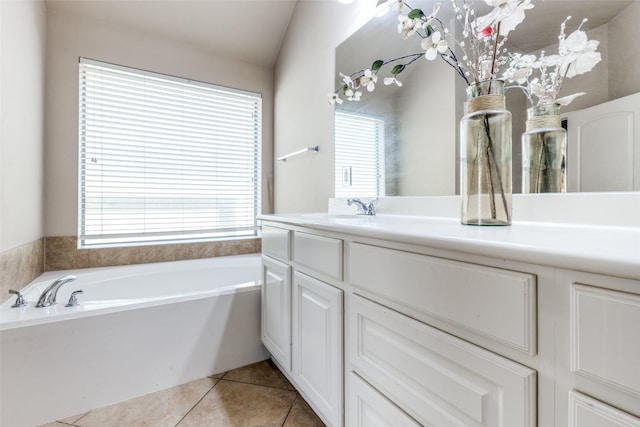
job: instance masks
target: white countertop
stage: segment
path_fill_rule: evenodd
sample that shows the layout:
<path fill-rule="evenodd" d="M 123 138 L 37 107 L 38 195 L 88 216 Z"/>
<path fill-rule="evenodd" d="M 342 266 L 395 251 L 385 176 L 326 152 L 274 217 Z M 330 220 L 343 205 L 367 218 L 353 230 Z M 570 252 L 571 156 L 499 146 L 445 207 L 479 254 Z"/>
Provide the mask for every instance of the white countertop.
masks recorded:
<path fill-rule="evenodd" d="M 381 214 L 370 216 L 348 214 L 302 213 L 266 215 L 258 217 L 264 221 L 275 221 L 314 229 L 330 231 L 352 235 L 426 246 L 434 248 L 516 261 L 635 279 L 640 279 L 640 227 L 619 227 L 596 225 L 574 225 L 562 223 L 536 222 L 515 222 L 510 226 L 463 226 L 458 218 L 396 215 L 392 214 Z"/>

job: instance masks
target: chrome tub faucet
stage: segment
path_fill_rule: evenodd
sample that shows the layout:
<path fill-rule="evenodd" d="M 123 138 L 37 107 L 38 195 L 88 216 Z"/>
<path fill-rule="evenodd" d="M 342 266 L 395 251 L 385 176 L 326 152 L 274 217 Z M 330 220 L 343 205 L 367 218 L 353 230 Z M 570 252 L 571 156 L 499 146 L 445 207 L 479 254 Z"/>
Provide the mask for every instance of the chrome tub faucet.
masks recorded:
<path fill-rule="evenodd" d="M 77 277 L 74 275 L 67 275 L 58 279 L 51 284 L 42 292 L 36 305 L 36 307 L 47 307 L 56 304 L 56 300 L 58 291 L 61 286 L 69 282 L 76 280 Z"/>
<path fill-rule="evenodd" d="M 350 206 L 355 203 L 358 209 L 357 214 L 362 215 L 375 215 L 375 207 L 374 203 L 378 200 L 377 198 L 371 200 L 366 204 L 357 198 L 349 198 L 346 203 Z"/>

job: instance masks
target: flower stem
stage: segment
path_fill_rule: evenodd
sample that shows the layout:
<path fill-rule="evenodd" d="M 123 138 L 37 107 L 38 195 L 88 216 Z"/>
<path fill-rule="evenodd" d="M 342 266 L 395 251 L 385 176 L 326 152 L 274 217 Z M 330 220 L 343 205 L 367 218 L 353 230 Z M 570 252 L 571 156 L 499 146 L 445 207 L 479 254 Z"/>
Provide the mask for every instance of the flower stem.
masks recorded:
<path fill-rule="evenodd" d="M 496 59 L 497 61 L 498 41 L 499 39 L 501 22 L 499 21 L 497 24 L 495 36 L 495 41 L 493 51 L 491 69 L 489 79 L 493 79 L 495 71 Z M 490 94 L 490 89 L 489 92 Z"/>
<path fill-rule="evenodd" d="M 492 217 L 494 220 L 497 216 L 496 211 L 496 204 L 491 169 L 492 171 L 491 161 L 493 161 L 495 172 L 496 173 L 503 205 L 508 223 L 510 220 L 510 213 L 508 207 L 502 179 L 502 175 L 499 164 L 497 161 L 495 153 L 494 146 L 491 135 L 488 114 L 484 114 L 484 128 L 487 139 L 487 147 L 488 157 L 487 159 L 490 176 L 490 194 Z"/>

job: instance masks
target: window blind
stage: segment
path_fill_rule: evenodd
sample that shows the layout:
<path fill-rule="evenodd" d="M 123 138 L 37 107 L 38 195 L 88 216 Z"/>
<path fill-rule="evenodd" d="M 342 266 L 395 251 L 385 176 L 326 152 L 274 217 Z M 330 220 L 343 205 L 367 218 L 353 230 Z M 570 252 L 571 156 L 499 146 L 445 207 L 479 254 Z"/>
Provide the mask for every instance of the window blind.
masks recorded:
<path fill-rule="evenodd" d="M 127 244 L 182 240 L 246 237 L 257 235 L 257 216 L 261 205 L 261 153 L 262 101 L 260 95 L 80 58 L 79 70 L 79 246 Z"/>
<path fill-rule="evenodd" d="M 371 197 L 380 197 L 385 195 L 385 172 L 384 139 L 384 121 L 378 117 L 340 111 L 335 112 L 335 159 L 336 164 L 335 193 L 336 197 L 348 197 L 352 196 Z"/>

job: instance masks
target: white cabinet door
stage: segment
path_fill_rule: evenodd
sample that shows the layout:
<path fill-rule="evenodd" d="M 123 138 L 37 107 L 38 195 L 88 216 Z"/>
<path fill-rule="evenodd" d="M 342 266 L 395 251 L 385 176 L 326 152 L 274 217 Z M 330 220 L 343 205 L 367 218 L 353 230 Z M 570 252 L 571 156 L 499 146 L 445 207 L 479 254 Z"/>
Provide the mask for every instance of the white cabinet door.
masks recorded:
<path fill-rule="evenodd" d="M 327 284 L 300 273 L 294 273 L 293 306 L 293 379 L 313 406 L 331 426 L 342 426 L 343 390 L 343 340 L 342 335 L 343 291 Z"/>
<path fill-rule="evenodd" d="M 347 424 L 350 427 L 419 427 L 419 424 L 386 398 L 355 374 L 351 373 L 349 377 L 349 383 L 347 409 L 347 415 L 348 419 Z"/>
<path fill-rule="evenodd" d="M 354 295 L 349 297 L 348 312 L 350 334 L 349 347 L 349 360 L 354 371 L 409 415 L 423 425 L 442 427 L 446 426 L 471 427 L 489 426 L 532 427 L 536 425 L 536 372 L 514 362 L 377 304 Z"/>
<path fill-rule="evenodd" d="M 567 113 L 568 134 L 567 155 L 567 179 L 568 191 L 592 192 L 597 191 L 640 191 L 640 95 L 637 93 L 581 110 Z"/>
<path fill-rule="evenodd" d="M 291 267 L 285 264 L 263 256 L 262 261 L 262 276 L 263 284 L 262 288 L 261 337 L 263 343 L 274 359 L 278 361 L 282 368 L 291 371 Z"/>
<path fill-rule="evenodd" d="M 640 295 L 615 291 L 608 289 L 574 283 L 571 287 L 571 340 L 572 370 L 578 374 L 633 395 L 640 397 L 640 370 L 637 365 L 640 360 L 640 332 L 637 327 L 640 323 Z"/>
<path fill-rule="evenodd" d="M 573 390 L 569 394 L 569 427 L 640 427 L 640 419 L 603 403 Z"/>

